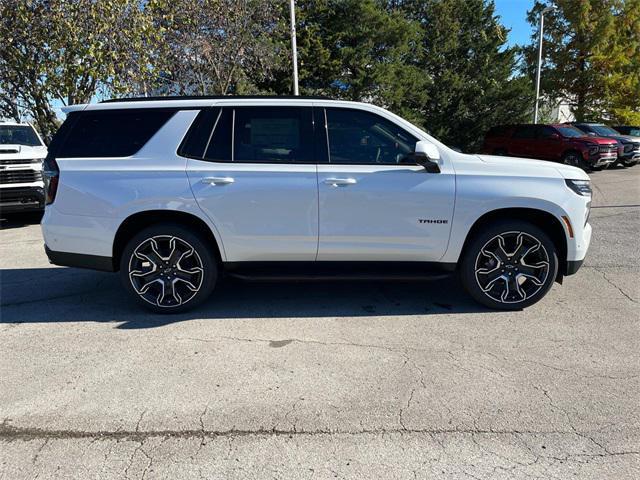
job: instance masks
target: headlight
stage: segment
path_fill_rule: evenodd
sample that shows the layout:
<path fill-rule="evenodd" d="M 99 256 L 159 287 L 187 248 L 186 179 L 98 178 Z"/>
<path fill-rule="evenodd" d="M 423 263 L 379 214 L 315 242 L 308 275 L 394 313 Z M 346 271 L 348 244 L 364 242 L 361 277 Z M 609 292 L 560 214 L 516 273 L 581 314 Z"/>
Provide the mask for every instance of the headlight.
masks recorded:
<path fill-rule="evenodd" d="M 589 153 L 590 155 L 594 155 L 598 153 L 599 151 L 599 147 L 597 146 L 593 146 L 589 148 Z"/>
<path fill-rule="evenodd" d="M 584 196 L 591 196 L 592 194 L 591 184 L 590 180 L 573 180 L 567 179 L 565 181 L 567 186 L 572 190 L 579 195 Z"/>
<path fill-rule="evenodd" d="M 44 161 L 44 157 L 40 158 L 37 158 L 31 159 L 31 163 L 38 163 L 42 164 Z"/>

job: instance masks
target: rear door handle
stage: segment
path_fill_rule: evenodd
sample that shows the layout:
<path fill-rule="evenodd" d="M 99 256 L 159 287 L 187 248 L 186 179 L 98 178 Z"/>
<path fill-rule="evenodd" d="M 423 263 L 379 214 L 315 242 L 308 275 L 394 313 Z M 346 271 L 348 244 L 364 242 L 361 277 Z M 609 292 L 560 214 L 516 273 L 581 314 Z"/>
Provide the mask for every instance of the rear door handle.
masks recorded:
<path fill-rule="evenodd" d="M 235 182 L 234 178 L 230 177 L 204 177 L 201 181 L 202 183 L 214 185 L 224 185 L 231 184 Z"/>
<path fill-rule="evenodd" d="M 346 186 L 353 185 L 357 183 L 357 180 L 353 178 L 328 178 L 324 180 L 325 185 L 326 184 L 331 185 L 335 187 L 341 187 Z"/>

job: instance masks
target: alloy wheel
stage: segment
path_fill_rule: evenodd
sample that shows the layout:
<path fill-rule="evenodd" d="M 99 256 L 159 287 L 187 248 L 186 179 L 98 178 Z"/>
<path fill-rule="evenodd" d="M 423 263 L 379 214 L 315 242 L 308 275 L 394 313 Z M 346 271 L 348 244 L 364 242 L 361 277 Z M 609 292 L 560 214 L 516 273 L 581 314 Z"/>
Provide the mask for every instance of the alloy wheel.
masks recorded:
<path fill-rule="evenodd" d="M 539 292 L 544 286 L 550 271 L 549 255 L 540 240 L 525 232 L 509 231 L 495 236 L 484 245 L 476 257 L 475 266 L 475 279 L 482 292 L 494 301 L 507 304 L 513 304 L 525 301 Z"/>
<path fill-rule="evenodd" d="M 157 235 L 144 240 L 134 249 L 129 262 L 129 279 L 135 291 L 141 298 L 155 306 L 168 308 L 181 306 L 191 300 L 199 291 L 203 283 L 204 273 L 202 260 L 193 246 L 179 237 L 167 235 Z"/>

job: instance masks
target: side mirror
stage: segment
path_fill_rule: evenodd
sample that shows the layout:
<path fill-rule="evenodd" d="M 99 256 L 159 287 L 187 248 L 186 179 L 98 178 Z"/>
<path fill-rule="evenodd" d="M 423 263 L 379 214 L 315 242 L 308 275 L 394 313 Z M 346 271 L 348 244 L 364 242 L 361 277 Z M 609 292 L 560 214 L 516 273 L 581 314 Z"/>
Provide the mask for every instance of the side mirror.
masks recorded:
<path fill-rule="evenodd" d="M 438 162 L 440 159 L 440 155 L 439 151 L 435 145 L 429 142 L 423 141 L 418 141 L 416 144 L 415 149 L 412 156 L 414 161 L 419 165 L 423 166 L 428 173 L 440 173 L 440 168 Z"/>
<path fill-rule="evenodd" d="M 560 135 L 557 133 L 552 133 L 549 138 L 554 140 L 558 140 L 560 139 Z"/>

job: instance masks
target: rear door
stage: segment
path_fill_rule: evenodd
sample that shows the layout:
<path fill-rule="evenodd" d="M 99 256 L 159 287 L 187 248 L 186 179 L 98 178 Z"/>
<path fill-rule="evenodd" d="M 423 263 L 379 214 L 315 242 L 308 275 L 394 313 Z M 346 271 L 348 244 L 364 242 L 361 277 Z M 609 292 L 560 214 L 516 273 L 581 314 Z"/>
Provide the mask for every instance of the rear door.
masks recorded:
<path fill-rule="evenodd" d="M 222 239 L 224 251 L 229 262 L 255 261 L 312 261 L 316 259 L 318 236 L 318 196 L 317 175 L 313 151 L 313 123 L 311 106 L 230 106 L 203 111 L 190 131 L 181 153 L 188 157 L 187 170 L 193 192 L 198 203 L 217 228 Z"/>
<path fill-rule="evenodd" d="M 535 127 L 532 125 L 519 125 L 514 130 L 510 145 L 509 154 L 514 156 L 525 157 L 535 157 Z"/>
<path fill-rule="evenodd" d="M 414 150 L 417 138 L 393 122 L 373 112 L 348 108 L 314 107 L 324 122 L 324 137 L 328 144 L 328 163 L 318 163 L 320 226 L 318 261 L 438 261 L 446 251 L 453 212 L 455 192 L 455 174 L 447 161 L 441 162 L 441 173 L 429 173 L 422 167 L 407 161 L 406 156 Z"/>

